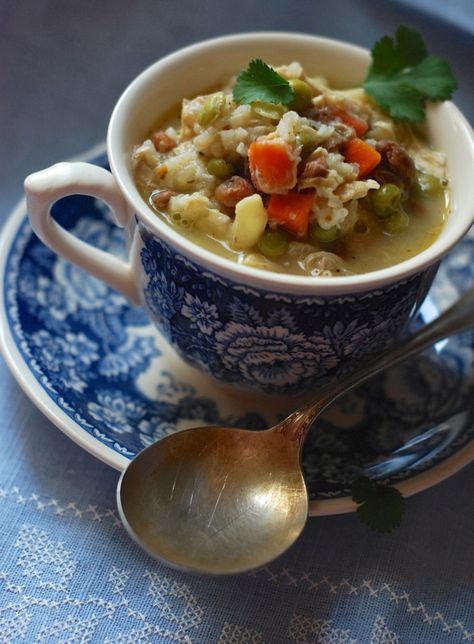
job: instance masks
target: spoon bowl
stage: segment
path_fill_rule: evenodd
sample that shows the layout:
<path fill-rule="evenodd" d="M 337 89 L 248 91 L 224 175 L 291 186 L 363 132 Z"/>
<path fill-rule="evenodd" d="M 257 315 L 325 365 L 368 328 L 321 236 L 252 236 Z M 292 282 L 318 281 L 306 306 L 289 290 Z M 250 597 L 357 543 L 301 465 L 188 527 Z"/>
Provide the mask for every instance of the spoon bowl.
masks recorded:
<path fill-rule="evenodd" d="M 274 429 L 259 432 L 229 428 L 203 427 L 184 431 L 167 437 L 145 449 L 123 473 L 118 489 L 118 505 L 125 524 L 132 536 L 140 535 L 139 542 L 152 556 L 159 552 L 162 559 L 188 571 L 224 574 L 246 571 L 262 565 L 282 554 L 296 539 L 304 527 L 308 512 L 308 498 L 305 484 L 299 465 L 299 451 L 281 432 Z"/>
<path fill-rule="evenodd" d="M 264 565 L 284 552 L 298 537 L 305 525 L 308 511 L 308 498 L 300 462 L 301 448 L 309 428 L 326 407 L 342 394 L 383 370 L 451 335 L 474 327 L 474 287 L 455 304 L 435 320 L 363 366 L 321 389 L 315 400 L 295 411 L 274 427 L 260 432 L 226 427 L 203 427 L 179 432 L 154 443 L 135 457 L 123 472 L 118 483 L 117 496 L 119 513 L 130 535 L 151 555 L 174 567 L 199 573 L 228 574 L 247 571 Z"/>

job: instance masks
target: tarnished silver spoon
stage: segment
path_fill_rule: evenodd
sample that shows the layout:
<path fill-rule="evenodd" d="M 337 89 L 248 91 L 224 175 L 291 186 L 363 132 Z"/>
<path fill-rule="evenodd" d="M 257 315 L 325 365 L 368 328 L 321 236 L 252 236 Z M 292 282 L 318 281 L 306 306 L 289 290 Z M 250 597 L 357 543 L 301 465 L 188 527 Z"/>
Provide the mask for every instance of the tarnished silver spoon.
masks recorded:
<path fill-rule="evenodd" d="M 117 498 L 119 513 L 126 528 L 135 541 L 154 557 L 176 568 L 202 573 L 225 574 L 242 572 L 262 566 L 283 553 L 302 532 L 308 516 L 308 497 L 300 463 L 301 446 L 309 428 L 320 413 L 339 396 L 377 373 L 444 338 L 474 327 L 474 289 L 471 289 L 455 304 L 438 318 L 358 370 L 343 377 L 320 390 L 315 400 L 294 412 L 280 423 L 264 431 L 255 431 L 225 427 L 201 427 L 175 433 L 155 443 L 139 453 L 124 470 L 118 483 Z"/>

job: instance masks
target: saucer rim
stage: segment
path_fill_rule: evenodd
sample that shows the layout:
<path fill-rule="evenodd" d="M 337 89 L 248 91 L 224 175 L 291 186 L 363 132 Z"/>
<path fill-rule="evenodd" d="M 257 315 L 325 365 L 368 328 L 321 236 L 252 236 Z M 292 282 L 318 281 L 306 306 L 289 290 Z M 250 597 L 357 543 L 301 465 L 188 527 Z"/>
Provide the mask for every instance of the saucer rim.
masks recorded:
<path fill-rule="evenodd" d="M 0 236 L 0 350 L 10 371 L 25 394 L 45 416 L 73 442 L 96 458 L 120 472 L 127 466 L 130 460 L 99 440 L 84 429 L 62 410 L 40 385 L 34 375 L 28 363 L 19 350 L 12 333 L 5 305 L 5 270 L 16 238 L 19 230 L 27 218 L 26 199 L 22 198 L 6 218 Z M 452 476 L 474 460 L 474 440 L 472 440 L 456 453 L 439 462 L 431 468 L 393 485 L 407 498 L 428 489 Z M 348 496 L 335 499 L 323 499 L 309 501 L 309 516 L 329 516 L 354 512 L 358 505 Z M 105 143 L 99 143 L 71 160 L 86 161 L 106 152 Z"/>

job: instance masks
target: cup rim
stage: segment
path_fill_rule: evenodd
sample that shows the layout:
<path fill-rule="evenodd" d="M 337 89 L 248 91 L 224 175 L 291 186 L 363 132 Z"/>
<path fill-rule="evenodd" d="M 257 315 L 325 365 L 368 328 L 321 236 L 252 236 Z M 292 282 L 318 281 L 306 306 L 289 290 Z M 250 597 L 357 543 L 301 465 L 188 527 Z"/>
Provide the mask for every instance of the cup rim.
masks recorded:
<path fill-rule="evenodd" d="M 474 220 L 474 200 L 455 228 L 441 235 L 425 249 L 412 257 L 392 266 L 364 273 L 345 276 L 313 276 L 278 273 L 243 265 L 212 252 L 191 241 L 153 213 L 135 187 L 131 173 L 127 168 L 127 152 L 121 148 L 119 135 L 123 122 L 123 115 L 133 103 L 138 101 L 140 91 L 163 69 L 177 64 L 210 48 L 242 43 L 253 39 L 262 42 L 286 41 L 297 40 L 308 44 L 334 48 L 356 56 L 368 64 L 370 60 L 369 50 L 345 41 L 304 33 L 280 31 L 255 31 L 220 36 L 199 41 L 181 48 L 163 57 L 143 70 L 125 89 L 115 105 L 109 123 L 107 134 L 107 153 L 113 175 L 132 209 L 152 232 L 188 259 L 213 272 L 234 282 L 266 290 L 319 296 L 347 294 L 381 288 L 405 279 L 428 268 L 440 260 L 468 231 Z M 441 109 L 456 125 L 468 146 L 474 171 L 474 133 L 468 121 L 452 101 L 427 105 L 428 119 Z"/>

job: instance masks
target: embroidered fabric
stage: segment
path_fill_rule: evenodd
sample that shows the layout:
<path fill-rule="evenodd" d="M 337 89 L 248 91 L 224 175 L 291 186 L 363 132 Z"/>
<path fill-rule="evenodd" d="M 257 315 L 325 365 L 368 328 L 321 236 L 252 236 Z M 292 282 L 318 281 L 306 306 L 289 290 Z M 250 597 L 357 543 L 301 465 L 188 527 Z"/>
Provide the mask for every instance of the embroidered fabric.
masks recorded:
<path fill-rule="evenodd" d="M 62 437 L 62 458 L 53 463 L 48 476 L 37 477 L 23 471 L 22 486 L 0 487 L 0 510 L 4 525 L 0 563 L 0 643 L 25 642 L 116 642 L 134 644 L 138 642 L 217 642 L 221 644 L 265 643 L 332 644 L 474 641 L 472 614 L 472 568 L 460 576 L 455 555 L 443 560 L 445 574 L 442 578 L 434 560 L 441 561 L 446 534 L 452 530 L 441 521 L 428 553 L 422 546 L 428 531 L 429 502 L 446 502 L 462 480 L 445 485 L 440 493 L 431 492 L 411 503 L 407 524 L 391 537 L 368 533 L 352 515 L 312 522 L 301 539 L 289 553 L 269 567 L 232 579 L 215 579 L 190 576 L 165 568 L 137 550 L 126 535 L 113 506 L 114 473 L 97 462 L 88 472 L 98 485 L 96 500 L 78 486 L 89 458 Z M 36 441 L 56 442 L 57 433 L 43 421 Z M 32 490 L 53 489 L 57 474 L 62 482 L 54 498 Z M 420 563 L 431 562 L 432 572 L 419 577 Z M 462 525 L 466 539 L 473 527 L 472 517 Z M 467 483 L 473 472 L 466 471 L 458 476 Z M 418 522 L 418 534 L 411 534 L 411 524 Z M 23 425 L 21 438 L 29 433 Z"/>

